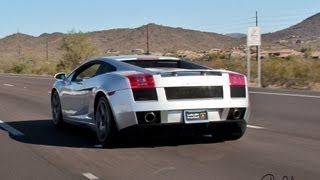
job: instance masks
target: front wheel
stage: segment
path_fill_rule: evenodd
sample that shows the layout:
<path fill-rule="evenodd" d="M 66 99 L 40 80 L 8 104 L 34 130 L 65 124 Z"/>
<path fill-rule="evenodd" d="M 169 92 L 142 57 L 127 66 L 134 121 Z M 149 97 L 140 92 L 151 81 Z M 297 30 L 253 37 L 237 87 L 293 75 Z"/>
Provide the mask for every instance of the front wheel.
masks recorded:
<path fill-rule="evenodd" d="M 54 126 L 61 127 L 63 124 L 63 117 L 62 115 L 61 104 L 59 95 L 55 90 L 52 95 L 51 102 L 51 107 L 52 111 L 53 123 L 56 125 Z"/>
<path fill-rule="evenodd" d="M 101 97 L 98 101 L 98 103 L 95 112 L 95 118 L 96 130 L 97 138 L 100 144 L 105 147 L 105 146 L 110 145 L 110 144 L 115 133 L 114 134 L 115 131 L 114 122 L 110 107 L 106 98 L 105 97 Z"/>

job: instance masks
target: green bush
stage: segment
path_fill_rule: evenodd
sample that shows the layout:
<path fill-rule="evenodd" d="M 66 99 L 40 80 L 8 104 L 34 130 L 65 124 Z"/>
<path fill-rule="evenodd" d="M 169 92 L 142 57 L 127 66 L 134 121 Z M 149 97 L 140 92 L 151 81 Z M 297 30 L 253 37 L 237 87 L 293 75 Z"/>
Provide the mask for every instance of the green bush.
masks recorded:
<path fill-rule="evenodd" d="M 224 53 L 216 52 L 218 53 L 212 53 L 205 56 L 205 60 L 206 59 L 209 61 L 215 61 L 219 60 L 228 59 L 228 56 Z"/>
<path fill-rule="evenodd" d="M 89 41 L 87 36 L 84 33 L 71 31 L 69 34 L 64 37 L 63 36 L 62 42 L 60 48 L 64 53 L 62 58 L 57 65 L 57 70 L 62 71 L 64 70 L 69 71 L 73 69 L 79 65 L 82 62 L 94 56 L 96 49 Z"/>
<path fill-rule="evenodd" d="M 13 66 L 12 71 L 13 73 L 20 74 L 25 72 L 26 70 L 26 65 L 24 64 L 17 64 Z"/>
<path fill-rule="evenodd" d="M 296 88 L 301 87 L 305 88 L 309 88 L 310 84 L 314 83 L 320 79 L 314 76 L 314 67 L 319 66 L 319 62 L 312 60 L 306 60 L 301 58 L 301 59 L 288 60 L 276 59 L 272 59 L 264 61 L 262 65 L 263 79 L 263 85 L 268 86 L 272 85 L 290 88 L 294 87 Z"/>
<path fill-rule="evenodd" d="M 303 48 L 299 51 L 303 53 L 304 53 L 304 57 L 307 58 L 309 58 L 312 52 L 312 49 L 310 48 Z"/>
<path fill-rule="evenodd" d="M 30 59 L 28 60 L 20 59 L 18 60 L 13 60 L 8 62 L 0 61 L 0 71 L 3 73 L 7 73 L 24 74 L 28 74 L 47 75 L 52 75 L 56 73 L 57 73 L 56 68 L 56 63 L 54 62 L 48 61 L 50 62 L 46 62 L 42 60 L 36 60 Z"/>
<path fill-rule="evenodd" d="M 218 60 L 204 61 L 200 60 L 196 61 L 197 63 L 202 64 L 206 66 L 211 67 L 218 69 L 225 69 L 242 73 L 246 73 L 246 61 L 240 60 L 228 60 L 216 59 Z"/>
<path fill-rule="evenodd" d="M 272 86 L 288 88 L 296 88 L 313 89 L 314 84 L 320 84 L 320 61 L 310 59 L 306 59 L 301 57 L 295 56 L 290 56 L 285 59 L 274 57 L 267 59 L 262 59 L 262 86 L 266 87 L 268 86 Z M 247 73 L 247 62 L 243 60 L 220 60 L 204 61 L 196 61 L 199 63 L 211 67 L 219 69 L 220 68 L 238 72 L 245 74 Z M 251 61 L 251 82 L 255 82 L 257 75 L 257 61 Z"/>
<path fill-rule="evenodd" d="M 320 60 L 308 59 L 302 57 L 290 56 L 285 59 L 274 57 L 262 60 L 262 85 L 265 87 L 272 86 L 288 88 L 294 88 L 315 89 L 320 87 Z M 52 61 L 48 62 L 40 59 L 31 58 L 25 59 L 0 61 L 0 72 L 22 74 L 52 75 L 59 71 L 66 71 L 66 64 L 68 64 L 67 59 L 61 60 L 60 62 Z M 244 60 L 238 60 L 214 59 L 208 60 L 208 56 L 194 62 L 218 69 L 225 69 L 238 72 L 245 74 L 247 73 L 247 62 Z M 257 61 L 251 61 L 251 82 L 255 82 L 257 75 Z"/>

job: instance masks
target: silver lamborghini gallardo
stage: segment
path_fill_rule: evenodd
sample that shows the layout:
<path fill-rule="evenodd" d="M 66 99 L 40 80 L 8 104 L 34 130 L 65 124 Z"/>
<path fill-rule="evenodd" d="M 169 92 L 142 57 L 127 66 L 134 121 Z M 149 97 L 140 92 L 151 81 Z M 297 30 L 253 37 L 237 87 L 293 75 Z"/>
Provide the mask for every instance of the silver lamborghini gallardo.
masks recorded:
<path fill-rule="evenodd" d="M 115 133 L 126 129 L 137 128 L 142 131 L 147 128 L 160 129 L 166 127 L 174 127 L 178 130 L 186 130 L 208 134 L 228 140 L 234 140 L 242 137 L 245 131 L 250 112 L 247 83 L 245 75 L 225 70 L 214 69 L 196 64 L 190 61 L 171 57 L 135 55 L 136 56 L 117 56 L 96 58 L 85 62 L 68 75 L 61 73 L 55 75 L 56 82 L 54 83 L 51 95 L 51 104 L 54 124 L 59 127 L 65 123 L 74 123 L 87 126 L 94 130 L 100 143 L 104 145 L 108 144 Z M 164 134 L 168 131 L 163 130 Z"/>

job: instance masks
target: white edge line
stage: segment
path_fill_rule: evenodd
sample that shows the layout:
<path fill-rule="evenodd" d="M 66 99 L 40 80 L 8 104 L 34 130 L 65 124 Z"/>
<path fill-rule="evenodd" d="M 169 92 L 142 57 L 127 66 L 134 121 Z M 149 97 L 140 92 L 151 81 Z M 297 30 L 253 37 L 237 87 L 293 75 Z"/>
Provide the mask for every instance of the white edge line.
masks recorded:
<path fill-rule="evenodd" d="M 47 76 L 35 75 L 31 75 L 23 74 L 25 75 L 15 74 L 8 74 L 0 73 L 0 75 L 8 77 L 19 78 L 23 78 L 38 79 L 43 79 L 54 80 L 54 77 L 52 76 Z"/>
<path fill-rule="evenodd" d="M 4 121 L 0 120 L 0 127 L 1 127 L 11 134 L 15 136 L 23 136 L 25 135 L 16 129 L 12 127 L 6 123 Z"/>
<path fill-rule="evenodd" d="M 9 84 L 2 84 L 5 86 L 13 87 L 15 85 Z"/>
<path fill-rule="evenodd" d="M 99 178 L 94 175 L 90 173 L 83 173 L 81 174 L 87 178 L 87 179 L 92 180 L 98 180 Z"/>
<path fill-rule="evenodd" d="M 247 128 L 258 129 L 266 129 L 263 127 L 251 125 L 247 125 Z"/>
<path fill-rule="evenodd" d="M 253 94 L 258 94 L 269 95 L 284 96 L 298 97 L 311 98 L 319 98 L 320 100 L 320 96 L 305 95 L 299 94 L 293 94 L 281 93 L 277 93 L 263 92 L 259 92 L 251 91 L 248 93 Z"/>

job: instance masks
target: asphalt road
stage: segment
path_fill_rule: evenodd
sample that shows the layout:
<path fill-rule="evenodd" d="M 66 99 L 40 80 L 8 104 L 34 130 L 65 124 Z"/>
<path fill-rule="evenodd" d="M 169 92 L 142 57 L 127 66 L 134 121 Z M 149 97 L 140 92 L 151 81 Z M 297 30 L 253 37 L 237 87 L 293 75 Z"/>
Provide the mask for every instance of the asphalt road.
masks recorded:
<path fill-rule="evenodd" d="M 0 179 L 44 179 L 49 180 L 62 179 L 215 179 L 220 180 L 239 179 L 250 180 L 248 179 L 267 180 L 272 179 L 270 173 L 277 179 L 293 179 L 298 180 L 319 179 L 320 175 L 320 92 L 286 90 L 250 89 L 250 99 L 252 107 L 250 125 L 244 137 L 237 141 L 219 142 L 214 142 L 208 137 L 171 139 L 162 137 L 148 138 L 127 137 L 121 140 L 115 147 L 105 149 L 96 145 L 93 133 L 85 129 L 72 126 L 59 130 L 54 127 L 51 121 L 50 100 L 49 92 L 53 82 L 52 78 L 0 75 Z M 7 131 L 7 126 L 12 127 L 15 131 Z"/>

